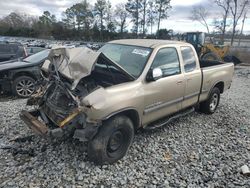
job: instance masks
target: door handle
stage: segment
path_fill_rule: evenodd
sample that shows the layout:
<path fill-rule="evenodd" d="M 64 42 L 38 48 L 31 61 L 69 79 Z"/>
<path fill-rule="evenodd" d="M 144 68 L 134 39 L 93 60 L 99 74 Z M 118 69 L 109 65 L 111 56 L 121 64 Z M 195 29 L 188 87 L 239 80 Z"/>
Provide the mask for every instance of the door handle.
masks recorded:
<path fill-rule="evenodd" d="M 176 82 L 178 83 L 176 84 L 182 84 L 184 82 L 181 80 Z"/>
<path fill-rule="evenodd" d="M 193 78 L 188 78 L 187 81 L 191 81 L 192 79 Z"/>

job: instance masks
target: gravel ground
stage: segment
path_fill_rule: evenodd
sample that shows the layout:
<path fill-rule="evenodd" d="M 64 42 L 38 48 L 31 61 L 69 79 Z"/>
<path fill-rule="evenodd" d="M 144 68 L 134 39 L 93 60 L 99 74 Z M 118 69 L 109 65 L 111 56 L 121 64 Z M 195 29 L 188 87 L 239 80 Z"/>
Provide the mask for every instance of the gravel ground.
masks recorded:
<path fill-rule="evenodd" d="M 26 108 L 25 105 L 26 100 L 9 98 L 1 99 L 0 106 L 0 146 L 6 149 L 0 149 L 0 187 L 122 187 L 233 187 L 250 187 L 250 178 L 240 173 L 240 167 L 245 164 L 250 165 L 250 104 L 249 100 L 250 86 L 250 67 L 240 67 L 236 69 L 235 75 L 231 89 L 222 96 L 220 105 L 216 113 L 209 115 L 200 114 L 195 112 L 153 132 L 144 132 L 140 131 L 135 137 L 134 142 L 127 155 L 117 163 L 113 165 L 96 166 L 87 161 L 86 154 L 80 150 L 78 146 L 69 141 L 58 144 L 56 143 L 48 143 L 44 140 L 36 136 L 25 142 L 21 142 L 10 141 L 14 138 L 32 135 L 32 133 L 19 118 L 18 114 L 21 109 Z"/>

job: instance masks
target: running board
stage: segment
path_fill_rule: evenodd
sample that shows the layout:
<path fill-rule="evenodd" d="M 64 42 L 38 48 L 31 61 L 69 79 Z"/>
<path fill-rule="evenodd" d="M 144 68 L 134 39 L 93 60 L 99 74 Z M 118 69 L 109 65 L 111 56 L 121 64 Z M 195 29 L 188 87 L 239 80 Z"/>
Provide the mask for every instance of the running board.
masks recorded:
<path fill-rule="evenodd" d="M 146 130 L 153 130 L 157 128 L 159 128 L 167 124 L 176 119 L 187 115 L 195 111 L 195 108 L 193 107 L 189 108 L 188 108 L 177 113 L 166 117 L 149 124 L 145 127 L 143 128 Z"/>

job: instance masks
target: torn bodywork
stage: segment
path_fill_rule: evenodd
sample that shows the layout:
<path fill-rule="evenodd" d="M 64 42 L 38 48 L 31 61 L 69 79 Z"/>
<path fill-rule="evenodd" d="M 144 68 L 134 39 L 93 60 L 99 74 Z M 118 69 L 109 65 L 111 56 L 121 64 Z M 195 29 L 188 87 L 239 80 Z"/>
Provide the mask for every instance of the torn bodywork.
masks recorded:
<path fill-rule="evenodd" d="M 94 102 L 84 99 L 91 93 L 103 93 L 104 88 L 117 84 L 129 81 L 133 79 L 129 74 L 102 54 L 102 53 L 93 51 L 86 48 L 77 48 L 71 49 L 62 48 L 58 49 L 52 49 L 42 68 L 42 75 L 44 80 L 37 92 L 27 101 L 27 105 L 31 105 L 38 106 L 38 109 L 29 112 L 27 111 L 22 111 L 20 115 L 21 119 L 36 133 L 45 137 L 65 138 L 72 137 L 80 140 L 81 141 L 87 141 L 93 137 L 102 123 L 102 119 L 93 119 L 87 115 L 94 109 Z M 114 68 L 120 79 L 115 79 L 110 73 Z M 102 97 L 95 97 L 94 101 L 99 100 Z"/>

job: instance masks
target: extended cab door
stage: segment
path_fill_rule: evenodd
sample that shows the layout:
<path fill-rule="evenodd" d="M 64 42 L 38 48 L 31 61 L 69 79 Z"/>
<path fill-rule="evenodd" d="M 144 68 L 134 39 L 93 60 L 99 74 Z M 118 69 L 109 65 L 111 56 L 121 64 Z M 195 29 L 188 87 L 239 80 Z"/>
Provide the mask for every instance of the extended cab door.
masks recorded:
<path fill-rule="evenodd" d="M 160 68 L 163 73 L 163 77 L 155 81 L 145 82 L 143 86 L 145 99 L 144 103 L 143 120 L 142 118 L 143 124 L 146 124 L 156 120 L 172 113 L 176 112 L 180 110 L 184 94 L 185 84 L 184 76 L 181 72 L 180 62 L 176 48 L 170 47 L 166 47 L 158 50 L 151 66 L 151 70 L 155 68 Z"/>
<path fill-rule="evenodd" d="M 198 59 L 195 54 L 197 53 L 189 46 L 182 46 L 180 50 L 181 50 L 181 53 L 183 62 L 185 81 L 185 92 L 182 108 L 185 108 L 193 105 L 197 103 L 199 97 L 202 79 L 201 72 L 199 65 Z"/>

